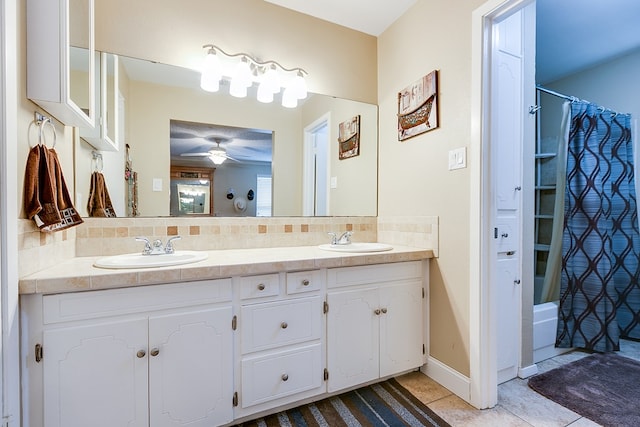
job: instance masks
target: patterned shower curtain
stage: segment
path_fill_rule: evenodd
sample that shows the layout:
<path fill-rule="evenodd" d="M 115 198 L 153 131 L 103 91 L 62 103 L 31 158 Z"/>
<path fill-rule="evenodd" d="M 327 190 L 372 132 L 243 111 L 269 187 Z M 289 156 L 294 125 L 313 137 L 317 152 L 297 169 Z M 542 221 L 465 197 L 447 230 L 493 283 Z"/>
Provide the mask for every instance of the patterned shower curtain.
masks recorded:
<path fill-rule="evenodd" d="M 556 347 L 578 347 L 601 352 L 619 350 L 619 338 L 640 339 L 640 243 L 634 180 L 634 167 L 630 127 L 631 117 L 627 114 L 614 114 L 587 102 L 572 102 L 567 161 L 567 179 L 565 191 L 564 223 L 562 245 L 562 267 L 558 326 Z"/>

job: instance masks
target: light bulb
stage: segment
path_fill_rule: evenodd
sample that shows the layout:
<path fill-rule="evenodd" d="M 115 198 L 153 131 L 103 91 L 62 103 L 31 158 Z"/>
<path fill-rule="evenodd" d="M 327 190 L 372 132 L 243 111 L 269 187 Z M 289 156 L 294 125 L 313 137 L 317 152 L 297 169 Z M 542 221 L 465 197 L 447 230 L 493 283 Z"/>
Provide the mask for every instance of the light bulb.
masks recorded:
<path fill-rule="evenodd" d="M 241 61 L 236 65 L 232 78 L 232 81 L 236 81 L 241 84 L 247 87 L 251 86 L 252 82 L 252 73 L 247 59 L 244 56 Z"/>
<path fill-rule="evenodd" d="M 247 86 L 243 84 L 239 79 L 233 78 L 231 81 L 229 92 L 232 96 L 239 98 L 243 98 L 247 96 Z"/>
<path fill-rule="evenodd" d="M 307 87 L 306 82 L 301 72 L 300 71 L 293 80 L 292 85 L 295 95 L 299 99 L 305 99 L 307 96 Z"/>
<path fill-rule="evenodd" d="M 278 72 L 275 67 L 275 65 L 273 65 L 263 74 L 262 78 L 261 85 L 265 85 L 265 90 L 268 90 L 275 94 L 276 93 L 280 92 L 281 88 L 280 84 L 280 80 Z"/>
<path fill-rule="evenodd" d="M 219 84 L 222 76 L 221 71 L 221 65 L 220 60 L 216 54 L 214 49 L 210 49 L 204 59 L 202 69 L 200 86 L 204 91 L 215 92 L 219 90 Z"/>
<path fill-rule="evenodd" d="M 260 102 L 265 103 L 269 103 L 273 102 L 274 98 L 274 93 L 265 82 L 263 82 L 259 85 L 257 93 L 257 100 Z"/>
<path fill-rule="evenodd" d="M 292 88 L 289 86 L 290 87 L 286 87 L 283 93 L 282 98 L 282 106 L 288 108 L 293 108 L 297 107 L 298 101 L 298 100 Z"/>

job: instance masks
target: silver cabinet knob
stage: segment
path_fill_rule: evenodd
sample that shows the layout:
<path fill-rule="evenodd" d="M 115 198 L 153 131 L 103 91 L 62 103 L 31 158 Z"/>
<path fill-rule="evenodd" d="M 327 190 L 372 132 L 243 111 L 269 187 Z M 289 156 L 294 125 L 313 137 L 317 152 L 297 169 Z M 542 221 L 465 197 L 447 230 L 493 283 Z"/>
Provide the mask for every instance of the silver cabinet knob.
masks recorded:
<path fill-rule="evenodd" d="M 281 378 L 283 382 L 284 381 L 287 381 L 289 377 L 288 378 L 288 374 L 284 373 L 286 374 L 283 374 Z"/>
<path fill-rule="evenodd" d="M 154 348 L 150 351 L 150 355 L 154 357 L 158 355 L 159 354 L 159 350 L 158 348 Z"/>
<path fill-rule="evenodd" d="M 146 353 L 146 351 L 144 350 L 139 350 L 136 354 L 136 356 L 139 358 L 141 358 L 145 357 Z"/>
<path fill-rule="evenodd" d="M 310 283 L 310 281 L 306 279 L 302 281 L 302 285 L 304 286 L 308 286 Z"/>
<path fill-rule="evenodd" d="M 260 283 L 257 288 L 258 288 L 258 290 L 262 291 L 267 287 L 262 283 Z"/>
<path fill-rule="evenodd" d="M 385 314 L 387 313 L 387 308 L 382 308 L 381 311 L 384 315 Z"/>
<path fill-rule="evenodd" d="M 380 309 L 375 309 L 374 312 L 376 315 L 380 315 L 381 311 Z"/>
<path fill-rule="evenodd" d="M 286 329 L 288 326 L 287 322 L 282 322 L 281 324 L 281 328 L 284 329 Z"/>

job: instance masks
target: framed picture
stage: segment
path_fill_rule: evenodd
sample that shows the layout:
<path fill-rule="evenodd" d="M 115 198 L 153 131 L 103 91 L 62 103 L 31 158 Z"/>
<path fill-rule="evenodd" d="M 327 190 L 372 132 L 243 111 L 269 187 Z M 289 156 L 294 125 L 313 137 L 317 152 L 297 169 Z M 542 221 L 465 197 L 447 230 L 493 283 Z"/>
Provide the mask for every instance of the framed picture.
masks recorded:
<path fill-rule="evenodd" d="M 438 72 L 436 69 L 408 86 L 398 93 L 398 140 L 402 141 L 412 137 L 434 129 L 439 126 L 438 113 Z"/>
<path fill-rule="evenodd" d="M 360 147 L 360 115 L 357 115 L 346 121 L 339 124 L 338 142 L 339 144 L 339 159 L 341 160 L 359 155 Z"/>

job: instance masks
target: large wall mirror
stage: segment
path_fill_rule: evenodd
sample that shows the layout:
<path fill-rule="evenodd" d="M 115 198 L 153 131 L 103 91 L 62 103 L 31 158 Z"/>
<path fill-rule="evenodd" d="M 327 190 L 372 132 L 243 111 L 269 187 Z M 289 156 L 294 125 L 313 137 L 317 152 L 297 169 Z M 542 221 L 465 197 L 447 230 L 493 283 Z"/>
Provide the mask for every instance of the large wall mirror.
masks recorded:
<path fill-rule="evenodd" d="M 199 72 L 190 69 L 119 56 L 118 96 L 119 152 L 103 152 L 99 167 L 94 160 L 92 146 L 80 138 L 76 144 L 76 206 L 84 215 L 91 173 L 98 168 L 103 172 L 117 216 L 162 217 L 176 215 L 177 185 L 172 179 L 172 170 L 181 170 L 188 175 L 188 169 L 211 171 L 211 191 L 199 201 L 211 209 L 198 210 L 197 215 L 224 216 L 375 216 L 377 211 L 378 106 L 313 93 L 294 109 L 283 108 L 279 102 L 264 104 L 256 100 L 255 88 L 244 98 L 234 98 L 228 94 L 228 85 L 223 85 L 218 93 L 205 92 L 199 88 Z M 338 139 L 340 124 L 351 120 L 359 115 L 359 155 L 340 160 Z M 217 165 L 211 154 L 219 149 L 229 157 Z M 183 194 L 192 190 L 182 186 Z M 135 210 L 130 209 L 135 196 Z M 227 196 L 231 188 L 234 196 Z M 132 173 L 136 179 L 132 184 Z"/>

